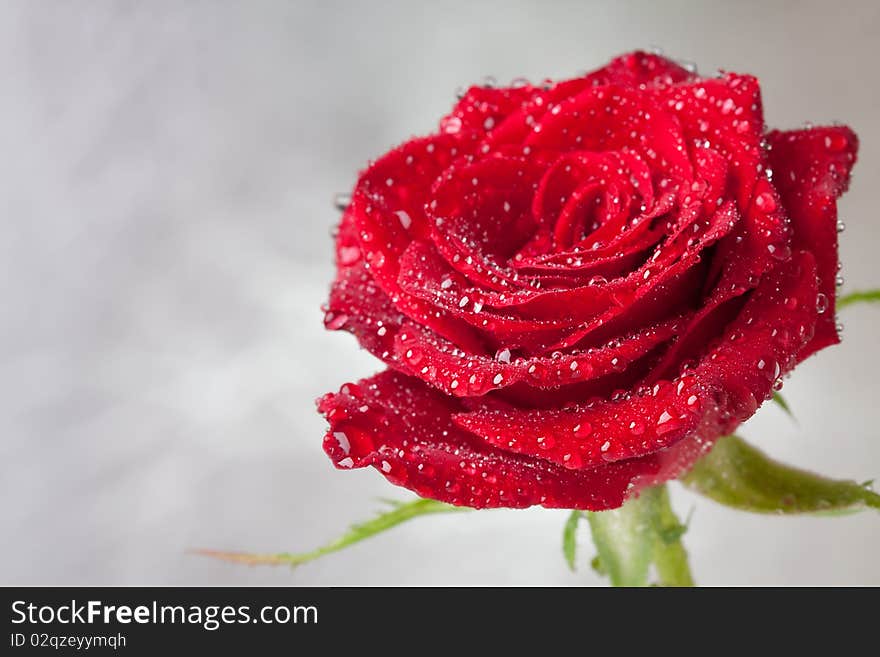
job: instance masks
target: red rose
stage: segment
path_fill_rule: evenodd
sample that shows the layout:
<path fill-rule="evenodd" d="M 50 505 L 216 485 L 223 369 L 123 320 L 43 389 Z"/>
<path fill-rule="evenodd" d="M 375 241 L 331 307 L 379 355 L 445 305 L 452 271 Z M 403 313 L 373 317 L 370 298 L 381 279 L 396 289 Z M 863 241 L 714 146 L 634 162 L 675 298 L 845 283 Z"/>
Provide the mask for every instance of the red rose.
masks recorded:
<path fill-rule="evenodd" d="M 735 73 L 705 79 L 662 57 L 635 52 L 583 77 L 543 86 L 471 87 L 433 135 L 406 142 L 363 171 L 338 229 L 337 275 L 326 310 L 327 328 L 348 330 L 390 369 L 323 397 L 318 406 L 331 425 L 323 446 L 338 468 L 373 466 L 392 482 L 429 498 L 471 507 L 559 507 L 596 510 L 617 507 L 635 490 L 679 476 L 721 436 L 751 416 L 799 361 L 838 340 L 833 317 L 837 266 L 836 199 L 845 190 L 858 145 L 855 134 L 843 126 L 766 133 L 757 79 Z"/>

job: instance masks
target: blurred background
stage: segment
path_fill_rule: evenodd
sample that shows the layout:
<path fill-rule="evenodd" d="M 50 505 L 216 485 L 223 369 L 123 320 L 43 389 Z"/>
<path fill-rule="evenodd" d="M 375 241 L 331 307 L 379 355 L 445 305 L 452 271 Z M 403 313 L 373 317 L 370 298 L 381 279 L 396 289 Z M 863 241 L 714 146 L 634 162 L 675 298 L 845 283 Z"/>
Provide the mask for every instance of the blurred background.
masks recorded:
<path fill-rule="evenodd" d="M 846 290 L 880 285 L 876 199 L 880 169 L 880 4 L 873 2 L 602 2 L 219 2 L 6 2 L 0 3 L 0 205 L 2 209 L 0 361 L 0 584 L 272 584 L 283 585 L 458 584 L 589 585 L 603 583 L 586 565 L 594 551 L 584 530 L 579 573 L 568 573 L 559 550 L 565 512 L 536 509 L 424 518 L 296 571 L 228 565 L 188 554 L 195 547 L 272 552 L 310 549 L 379 509 L 378 497 L 409 498 L 372 471 L 337 473 L 320 449 L 325 423 L 314 411 L 314 398 L 380 368 L 348 335 L 323 331 L 320 308 L 332 276 L 333 194 L 348 189 L 367 160 L 414 134 L 429 132 L 454 101 L 454 89 L 492 74 L 502 82 L 518 76 L 562 78 L 602 64 L 621 51 L 656 46 L 710 74 L 720 67 L 761 77 L 768 125 L 782 127 L 842 120 L 859 131 L 862 147 L 851 190 L 840 205 L 848 229 L 841 237 Z M 805 362 L 784 388 L 798 423 L 774 407 L 763 408 L 742 433 L 780 460 L 859 481 L 880 476 L 880 437 L 877 432 L 880 307 L 846 309 L 844 343 Z M 695 509 L 687 539 L 695 574 L 702 584 L 880 584 L 880 515 L 865 513 L 838 519 L 769 518 L 732 512 L 674 487 L 674 501 L 681 515 Z"/>

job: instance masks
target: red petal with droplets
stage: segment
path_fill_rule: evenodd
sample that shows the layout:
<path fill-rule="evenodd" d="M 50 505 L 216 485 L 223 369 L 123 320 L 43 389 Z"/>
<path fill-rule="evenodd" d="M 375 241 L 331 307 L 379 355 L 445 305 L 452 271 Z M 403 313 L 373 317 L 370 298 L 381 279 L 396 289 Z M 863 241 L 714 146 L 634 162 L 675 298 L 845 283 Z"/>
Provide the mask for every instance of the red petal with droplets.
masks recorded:
<path fill-rule="evenodd" d="M 792 222 L 794 248 L 809 250 L 816 257 L 820 292 L 819 308 L 825 308 L 818 320 L 815 336 L 800 355 L 802 359 L 827 346 L 839 342 L 835 324 L 836 277 L 838 268 L 837 231 L 837 199 L 846 191 L 858 151 L 858 138 L 849 128 L 840 126 L 790 131 L 774 131 L 769 134 L 770 161 L 774 174 L 774 182 L 782 197 L 782 202 Z"/>
<path fill-rule="evenodd" d="M 677 454 L 652 455 L 644 459 L 607 465 L 588 471 L 573 471 L 543 460 L 524 457 L 483 444 L 452 423 L 452 415 L 462 409 L 458 402 L 409 377 L 388 371 L 357 383 L 344 385 L 339 393 L 325 395 L 319 402 L 319 409 L 331 425 L 324 439 L 324 449 L 338 468 L 345 469 L 373 466 L 392 483 L 408 488 L 421 496 L 453 504 L 478 508 L 503 507 L 519 508 L 537 505 L 553 508 L 600 510 L 619 506 L 635 489 L 630 483 L 649 480 L 681 457 Z"/>
<path fill-rule="evenodd" d="M 670 321 L 615 340 L 595 348 L 573 351 L 553 357 L 524 357 L 508 348 L 499 349 L 494 356 L 469 353 L 428 331 L 410 330 L 400 333 L 393 348 L 398 361 L 408 362 L 423 380 L 451 395 L 464 397 L 479 396 L 493 390 L 504 388 L 520 383 L 539 388 L 558 388 L 592 380 L 625 370 L 630 364 L 649 353 L 674 335 L 679 325 L 678 321 Z"/>

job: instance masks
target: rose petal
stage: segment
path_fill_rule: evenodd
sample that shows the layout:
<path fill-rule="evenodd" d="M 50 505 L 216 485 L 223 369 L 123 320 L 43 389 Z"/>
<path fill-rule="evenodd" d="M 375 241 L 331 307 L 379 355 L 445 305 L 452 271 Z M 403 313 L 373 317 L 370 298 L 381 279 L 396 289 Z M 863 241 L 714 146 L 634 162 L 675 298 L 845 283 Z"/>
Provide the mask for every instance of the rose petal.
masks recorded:
<path fill-rule="evenodd" d="M 727 73 L 723 78 L 695 80 L 691 83 L 667 88 L 657 92 L 658 100 L 679 119 L 679 130 L 688 141 L 697 140 L 707 147 L 722 153 L 729 162 L 734 182 L 733 193 L 742 209 L 746 208 L 764 156 L 761 141 L 763 134 L 763 113 L 759 83 L 755 77 Z"/>
<path fill-rule="evenodd" d="M 526 458 L 487 446 L 452 423 L 452 414 L 463 410 L 458 402 L 405 375 L 387 371 L 354 384 L 347 384 L 336 394 L 325 395 L 319 402 L 319 409 L 331 425 L 324 439 L 324 449 L 337 467 L 343 469 L 373 466 L 391 482 L 409 489 L 422 496 L 454 504 L 477 508 L 500 507 L 521 508 L 539 504 L 551 508 L 602 510 L 619 506 L 637 488 L 629 486 L 635 480 L 647 481 L 665 468 L 674 455 L 652 455 L 644 459 L 605 465 L 590 471 L 573 471 L 542 460 Z"/>
<path fill-rule="evenodd" d="M 586 77 L 594 84 L 612 84 L 637 88 L 658 88 L 683 82 L 694 78 L 695 74 L 676 62 L 661 55 L 642 51 L 635 51 L 616 58 L 605 66 L 591 73 Z"/>
<path fill-rule="evenodd" d="M 528 84 L 522 86 L 497 88 L 485 86 L 470 86 L 449 114 L 440 121 L 441 132 L 453 132 L 472 130 L 482 133 L 490 132 L 511 114 L 541 93 L 540 89 Z"/>
<path fill-rule="evenodd" d="M 819 303 L 826 308 L 818 319 L 815 336 L 800 355 L 801 360 L 824 347 L 839 342 L 835 324 L 836 275 L 838 270 L 837 229 L 837 199 L 848 187 L 851 170 L 856 161 L 858 142 L 856 135 L 847 127 L 839 126 L 790 131 L 774 131 L 767 136 L 771 147 L 770 161 L 774 174 L 773 178 L 792 223 L 794 248 L 810 250 L 816 258 L 820 292 L 825 298 Z"/>

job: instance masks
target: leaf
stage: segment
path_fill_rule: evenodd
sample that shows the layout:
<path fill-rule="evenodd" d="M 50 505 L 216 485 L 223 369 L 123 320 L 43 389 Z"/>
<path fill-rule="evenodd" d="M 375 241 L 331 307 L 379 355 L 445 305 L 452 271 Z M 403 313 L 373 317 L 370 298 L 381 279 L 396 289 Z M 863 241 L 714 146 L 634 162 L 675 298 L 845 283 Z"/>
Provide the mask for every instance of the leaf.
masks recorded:
<path fill-rule="evenodd" d="M 577 542 L 576 531 L 580 520 L 583 516 L 579 510 L 573 510 L 565 524 L 563 532 L 563 555 L 571 571 L 576 571 L 576 554 Z"/>
<path fill-rule="evenodd" d="M 410 502 L 400 502 L 392 500 L 383 500 L 392 508 L 363 523 L 352 525 L 348 531 L 337 539 L 312 551 L 298 554 L 285 553 L 271 554 L 259 554 L 236 552 L 227 552 L 208 549 L 195 550 L 197 554 L 231 562 L 253 565 L 289 565 L 293 567 L 303 564 L 339 550 L 388 530 L 411 519 L 421 516 L 439 513 L 470 511 L 469 507 L 458 507 L 427 499 L 420 499 Z"/>
<path fill-rule="evenodd" d="M 836 307 L 838 310 L 857 303 L 874 302 L 880 302 L 880 289 L 869 290 L 855 291 L 838 298 L 836 301 Z"/>
<path fill-rule="evenodd" d="M 777 392 L 773 393 L 772 401 L 776 404 L 781 407 L 783 411 L 787 414 L 793 419 L 795 419 L 789 405 L 783 396 Z"/>
<path fill-rule="evenodd" d="M 865 486 L 852 481 L 830 479 L 776 462 L 737 436 L 727 436 L 719 440 L 711 452 L 702 458 L 682 480 L 687 487 L 721 504 L 734 508 L 759 513 L 778 513 L 783 514 L 816 513 L 826 514 L 869 507 L 880 509 L 880 496 Z"/>

